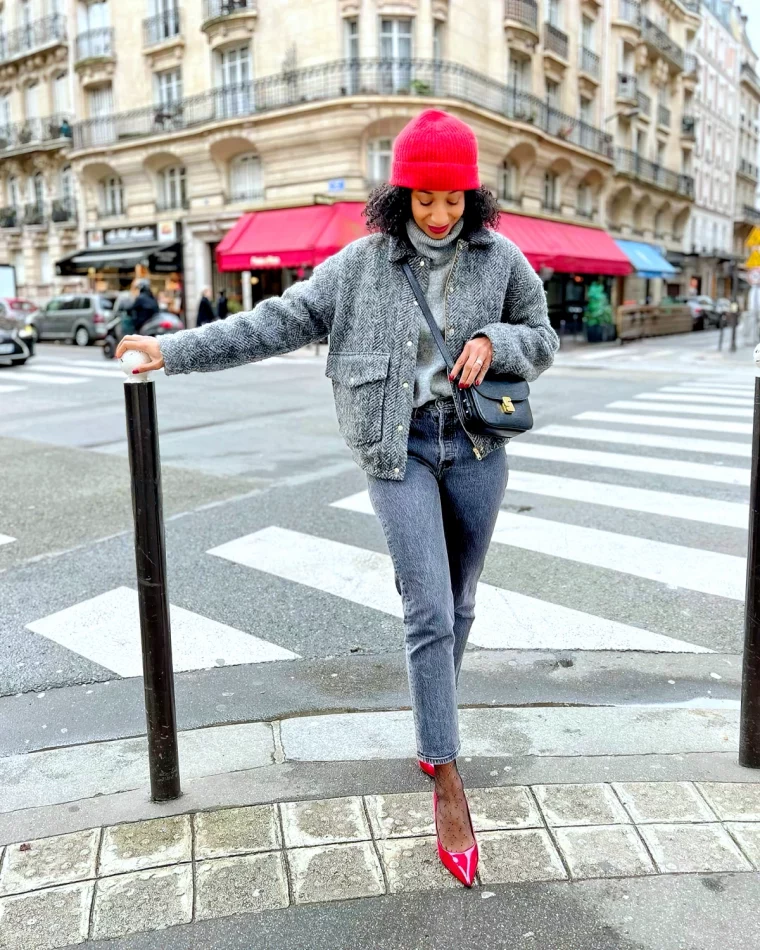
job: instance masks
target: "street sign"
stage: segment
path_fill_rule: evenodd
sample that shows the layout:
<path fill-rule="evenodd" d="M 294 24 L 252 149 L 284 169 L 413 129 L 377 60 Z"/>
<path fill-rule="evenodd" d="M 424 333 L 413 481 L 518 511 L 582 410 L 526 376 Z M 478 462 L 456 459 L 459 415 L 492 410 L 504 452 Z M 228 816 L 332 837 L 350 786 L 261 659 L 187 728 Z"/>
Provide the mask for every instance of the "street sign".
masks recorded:
<path fill-rule="evenodd" d="M 760 268 L 756 268 L 752 269 L 747 272 L 747 280 L 750 285 L 754 287 L 760 286 Z"/>
<path fill-rule="evenodd" d="M 760 248 L 760 228 L 756 226 L 752 228 L 752 229 L 748 237 L 745 242 L 745 246 L 752 248 L 756 247 Z"/>
<path fill-rule="evenodd" d="M 345 179 L 333 179 L 328 181 L 328 193 L 339 193 L 345 191 Z M 760 231 L 757 232 L 760 238 Z M 757 244 L 760 246 L 760 239 Z"/>
<path fill-rule="evenodd" d="M 745 267 L 750 270 L 756 268 L 760 268 L 760 251 L 754 249 L 745 263 Z"/>

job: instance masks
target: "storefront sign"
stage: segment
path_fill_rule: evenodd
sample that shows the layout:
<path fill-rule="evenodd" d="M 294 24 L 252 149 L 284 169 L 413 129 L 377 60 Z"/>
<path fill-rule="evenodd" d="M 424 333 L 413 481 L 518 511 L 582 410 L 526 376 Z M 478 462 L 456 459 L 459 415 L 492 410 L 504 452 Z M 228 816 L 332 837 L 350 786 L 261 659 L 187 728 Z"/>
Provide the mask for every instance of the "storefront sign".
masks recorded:
<path fill-rule="evenodd" d="M 100 248 L 123 244 L 129 244 L 152 243 L 158 241 L 156 225 L 146 225 L 144 226 L 133 226 L 117 228 L 90 230 L 86 235 L 88 248 Z"/>
<path fill-rule="evenodd" d="M 281 258 L 276 255 L 257 256 L 253 255 L 250 259 L 250 265 L 252 269 L 276 267 L 281 267 Z"/>

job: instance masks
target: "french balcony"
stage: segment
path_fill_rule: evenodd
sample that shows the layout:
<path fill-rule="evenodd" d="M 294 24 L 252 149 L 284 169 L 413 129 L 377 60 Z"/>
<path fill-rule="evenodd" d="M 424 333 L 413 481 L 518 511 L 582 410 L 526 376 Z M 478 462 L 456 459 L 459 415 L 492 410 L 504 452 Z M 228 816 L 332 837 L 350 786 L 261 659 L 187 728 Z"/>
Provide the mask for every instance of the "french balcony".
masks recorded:
<path fill-rule="evenodd" d="M 542 201 L 542 209 L 548 213 L 557 214 L 562 214 L 562 203 L 555 198 L 544 198 Z"/>
<path fill-rule="evenodd" d="M 46 220 L 44 204 L 41 202 L 34 202 L 25 204 L 23 221 L 25 226 L 41 227 L 46 225 Z"/>
<path fill-rule="evenodd" d="M 468 103 L 512 121 L 530 124 L 550 135 L 562 139 L 609 160 L 612 156 L 610 134 L 558 110 L 544 100 L 456 63 L 437 60 L 394 60 L 362 59 L 339 61 L 278 74 L 234 86 L 213 89 L 175 102 L 167 109 L 154 106 L 82 121 L 74 126 L 74 145 L 76 149 L 106 148 L 118 142 L 153 136 L 167 136 L 190 129 L 198 129 L 227 120 L 246 119 L 278 109 L 328 102 L 337 104 L 349 97 L 370 102 L 374 99 L 402 96 L 407 103 L 416 96 L 434 97 Z"/>
<path fill-rule="evenodd" d="M 617 75 L 617 90 L 616 97 L 618 101 L 637 104 L 638 86 L 637 78 L 634 74 L 619 72 Z"/>
<path fill-rule="evenodd" d="M 19 228 L 19 214 L 17 209 L 13 206 L 8 206 L 0 208 L 0 229 L 5 230 L 11 230 Z"/>
<path fill-rule="evenodd" d="M 667 33 L 646 16 L 641 16 L 641 22 L 642 38 L 652 51 L 667 61 L 669 65 L 679 71 L 684 69 L 684 50 L 669 37 Z"/>
<path fill-rule="evenodd" d="M 177 211 L 188 210 L 189 206 L 189 200 L 185 195 L 179 196 L 166 195 L 158 197 L 155 202 L 155 207 L 157 212 L 162 213 L 172 211 Z"/>
<path fill-rule="evenodd" d="M 239 188 L 232 189 L 225 193 L 225 199 L 226 203 L 236 203 L 243 202 L 260 203 L 265 201 L 265 190 L 262 188 Z M 374 182 L 370 187 L 373 187 L 380 182 Z"/>
<path fill-rule="evenodd" d="M 740 80 L 750 85 L 759 96 L 760 94 L 760 79 L 757 73 L 751 65 L 745 62 L 741 64 L 740 75 Z"/>
<path fill-rule="evenodd" d="M 258 0 L 204 0 L 203 7 L 203 17 L 204 21 L 250 12 L 257 13 Z"/>
<path fill-rule="evenodd" d="M 258 0 L 204 0 L 203 11 L 202 30 L 206 32 L 211 50 L 237 42 L 249 42 L 251 35 L 254 31 L 258 15 Z"/>
<path fill-rule="evenodd" d="M 744 204 L 742 211 L 742 221 L 751 225 L 756 226 L 760 225 L 760 208 Z"/>
<path fill-rule="evenodd" d="M 100 28 L 78 34 L 76 41 L 76 61 L 74 65 L 78 66 L 87 61 L 101 59 L 110 59 L 114 57 L 113 28 Z"/>
<path fill-rule="evenodd" d="M 618 6 L 618 12 L 617 19 L 632 26 L 639 28 L 641 23 L 641 16 L 640 3 L 636 0 L 617 0 Z"/>
<path fill-rule="evenodd" d="M 75 225 L 77 221 L 76 205 L 72 199 L 67 198 L 54 199 L 51 203 L 51 220 L 54 224 L 63 225 Z"/>
<path fill-rule="evenodd" d="M 681 138 L 691 141 L 694 141 L 696 137 L 696 120 L 695 116 L 687 114 L 682 115 L 681 128 Z"/>
<path fill-rule="evenodd" d="M 589 220 L 594 220 L 596 213 L 595 209 L 582 207 L 576 207 L 576 216 L 582 218 Z"/>
<path fill-rule="evenodd" d="M 561 30 L 547 22 L 544 25 L 544 50 L 558 58 L 564 62 L 568 62 L 569 50 L 569 42 L 568 35 Z"/>
<path fill-rule="evenodd" d="M 53 47 L 64 43 L 66 39 L 66 21 L 64 16 L 60 14 L 54 14 L 21 26 L 6 33 L 0 33 L 0 64 L 32 54 L 48 47 Z"/>
<path fill-rule="evenodd" d="M 580 51 L 580 71 L 598 82 L 600 75 L 600 57 L 596 53 L 589 49 L 582 47 Z"/>
<path fill-rule="evenodd" d="M 667 107 L 661 104 L 658 104 L 657 118 L 658 124 L 661 127 L 669 129 L 671 125 L 671 110 Z"/>
<path fill-rule="evenodd" d="M 506 29 L 521 38 L 526 38 L 534 40 L 538 40 L 538 5 L 536 0 L 504 0 L 504 25 Z"/>
<path fill-rule="evenodd" d="M 636 99 L 637 107 L 641 116 L 648 118 L 650 118 L 652 113 L 652 102 L 651 97 L 639 89 L 637 92 Z"/>
<path fill-rule="evenodd" d="M 169 42 L 181 36 L 181 17 L 179 9 L 175 8 L 143 20 L 143 46 L 148 48 Z"/>
<path fill-rule="evenodd" d="M 743 158 L 740 159 L 738 171 L 743 175 L 757 182 L 758 178 L 758 165 Z"/>
<path fill-rule="evenodd" d="M 46 151 L 71 145 L 73 129 L 66 115 L 61 114 L 42 118 L 34 118 L 0 127 L 0 156 L 7 157 L 12 154 L 23 153 L 40 150 Z"/>
<path fill-rule="evenodd" d="M 110 201 L 108 202 L 99 204 L 96 210 L 96 217 L 100 220 L 106 220 L 120 218 L 127 215 L 127 206 L 122 202 L 118 202 Z"/>
<path fill-rule="evenodd" d="M 645 183 L 651 184 L 661 189 L 694 200 L 694 181 L 693 177 L 673 171 L 643 158 L 637 153 L 627 149 L 617 148 L 615 154 L 615 170 L 617 174 L 624 175 Z"/>

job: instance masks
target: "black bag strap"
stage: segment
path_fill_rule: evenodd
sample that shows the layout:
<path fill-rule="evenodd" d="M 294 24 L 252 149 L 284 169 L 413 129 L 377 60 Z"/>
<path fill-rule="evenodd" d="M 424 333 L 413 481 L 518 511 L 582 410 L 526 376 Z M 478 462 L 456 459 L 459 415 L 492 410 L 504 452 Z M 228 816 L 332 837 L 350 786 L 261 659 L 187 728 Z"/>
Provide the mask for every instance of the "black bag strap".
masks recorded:
<path fill-rule="evenodd" d="M 429 326 L 434 340 L 450 372 L 454 365 L 452 355 L 430 309 L 424 294 L 408 261 L 404 260 L 402 264 L 403 271 L 413 291 L 422 312 Z"/>

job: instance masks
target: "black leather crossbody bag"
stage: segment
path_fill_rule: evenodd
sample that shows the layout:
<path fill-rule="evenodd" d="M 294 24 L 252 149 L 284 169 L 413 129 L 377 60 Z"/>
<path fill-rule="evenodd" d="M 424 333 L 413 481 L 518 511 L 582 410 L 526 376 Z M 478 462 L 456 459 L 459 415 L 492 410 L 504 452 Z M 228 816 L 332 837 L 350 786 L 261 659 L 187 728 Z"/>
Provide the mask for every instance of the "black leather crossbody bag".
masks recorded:
<path fill-rule="evenodd" d="M 529 386 L 526 380 L 512 374 L 497 374 L 489 371 L 479 386 L 460 389 L 455 382 L 451 387 L 462 418 L 471 434 L 512 438 L 531 429 L 534 423 L 529 402 Z M 422 290 L 408 261 L 404 261 L 402 267 L 430 329 L 450 374 L 455 361 L 435 320 Z"/>

